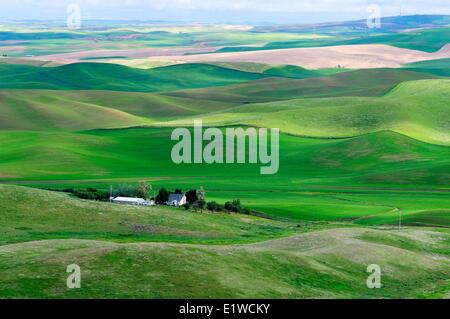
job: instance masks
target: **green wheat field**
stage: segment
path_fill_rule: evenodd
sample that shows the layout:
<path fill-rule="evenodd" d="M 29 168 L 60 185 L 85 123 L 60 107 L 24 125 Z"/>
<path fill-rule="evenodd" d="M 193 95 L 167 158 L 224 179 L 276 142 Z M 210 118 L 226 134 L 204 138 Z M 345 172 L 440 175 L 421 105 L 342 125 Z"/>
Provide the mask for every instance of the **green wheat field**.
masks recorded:
<path fill-rule="evenodd" d="M 54 21 L 44 28 L 41 24 L 13 23 L 0 25 L 0 298 L 294 298 L 450 298 L 450 49 L 450 16 L 407 16 L 382 19 L 386 26 L 369 32 L 357 22 L 312 26 L 255 26 L 241 30 L 219 25 L 127 25 L 120 22 L 70 31 Z M 276 175 L 260 175 L 260 164 L 173 164 L 171 133 L 177 127 L 191 128 L 199 118 L 206 127 L 280 128 L 280 169 Z M 161 188 L 187 191 L 204 187 L 207 202 L 224 203 L 238 198 L 250 214 L 186 210 L 164 206 L 146 207 L 121 206 L 104 201 L 82 199 L 62 190 L 93 189 L 104 192 L 123 184 L 136 185 L 141 182 L 149 183 L 156 192 Z M 239 60 L 243 54 L 282 55 L 285 50 L 310 48 L 328 50 L 336 45 L 350 51 L 356 46 L 373 48 L 372 54 L 383 58 L 384 50 L 399 50 L 429 57 L 416 61 L 378 66 L 357 67 L 346 63 L 314 68 L 286 63 Z M 66 266 L 77 263 L 82 269 L 82 289 L 68 289 Z M 382 289 L 367 289 L 367 265 L 379 264 L 382 271 Z M 162 50 L 161 59 L 138 55 L 147 50 Z M 228 54 L 229 60 L 213 59 L 216 53 Z M 176 50 L 177 58 L 171 59 L 166 50 Z"/>

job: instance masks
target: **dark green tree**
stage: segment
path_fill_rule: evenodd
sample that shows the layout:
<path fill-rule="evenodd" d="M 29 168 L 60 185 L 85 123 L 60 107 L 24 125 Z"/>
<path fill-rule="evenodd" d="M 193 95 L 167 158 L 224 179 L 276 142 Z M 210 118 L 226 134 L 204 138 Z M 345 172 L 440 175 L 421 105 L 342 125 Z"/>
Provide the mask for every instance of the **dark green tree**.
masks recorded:
<path fill-rule="evenodd" d="M 191 190 L 186 193 L 187 202 L 191 204 L 191 205 L 195 203 L 198 199 L 197 195 L 197 191 L 195 190 Z"/>
<path fill-rule="evenodd" d="M 214 202 L 208 202 L 206 205 L 207 209 L 212 212 L 219 211 L 220 211 L 220 206 L 217 202 L 213 201 Z"/>
<path fill-rule="evenodd" d="M 156 197 L 156 202 L 159 204 L 166 204 L 168 202 L 169 198 L 169 193 L 165 188 L 161 188 L 159 191 L 158 195 Z"/>
<path fill-rule="evenodd" d="M 244 209 L 242 205 L 240 200 L 238 199 L 236 200 L 231 201 L 233 202 L 226 202 L 224 206 L 225 210 L 229 212 L 233 212 L 238 213 L 242 212 Z"/>
<path fill-rule="evenodd" d="M 237 212 L 241 212 L 243 208 L 241 204 L 241 202 L 238 198 L 236 201 L 235 199 L 232 203 L 234 210 L 232 211 Z"/>
<path fill-rule="evenodd" d="M 233 207 L 232 202 L 226 202 L 224 206 L 224 207 L 226 211 L 231 212 L 233 211 Z"/>
<path fill-rule="evenodd" d="M 113 197 L 131 197 L 135 196 L 136 189 L 134 186 L 126 184 L 122 184 L 118 186 L 118 188 L 113 191 Z"/>
<path fill-rule="evenodd" d="M 202 213 L 203 211 L 204 210 L 206 206 L 206 202 L 203 200 L 199 200 L 195 203 L 197 203 L 197 207 L 199 208 Z"/>

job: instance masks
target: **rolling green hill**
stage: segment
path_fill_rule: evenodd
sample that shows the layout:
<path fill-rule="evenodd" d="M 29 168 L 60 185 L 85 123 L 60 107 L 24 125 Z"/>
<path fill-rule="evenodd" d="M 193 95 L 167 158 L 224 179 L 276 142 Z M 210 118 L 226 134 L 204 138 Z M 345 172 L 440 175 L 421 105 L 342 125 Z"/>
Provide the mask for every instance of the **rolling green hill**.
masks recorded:
<path fill-rule="evenodd" d="M 409 49 L 430 52 L 434 52 L 438 51 L 450 42 L 450 30 L 445 23 L 436 28 L 425 27 L 421 29 L 414 29 L 413 24 L 402 32 L 390 32 L 384 33 L 379 29 L 369 30 L 364 21 L 361 28 L 345 27 L 336 33 L 336 26 L 330 26 L 330 34 L 332 36 L 314 39 L 304 39 L 296 40 L 271 42 L 262 47 L 244 46 L 224 47 L 215 52 L 235 52 L 265 50 L 329 46 L 359 44 L 384 44 Z M 446 18 L 448 22 L 448 16 Z"/>
<path fill-rule="evenodd" d="M 258 176 L 259 165 L 229 165 L 227 172 L 222 170 L 220 165 L 187 165 L 177 166 L 170 160 L 170 150 L 175 143 L 170 141 L 171 128 L 135 128 L 134 129 L 89 131 L 84 133 L 40 132 L 0 132 L 3 155 L 0 161 L 0 171 L 3 178 L 9 175 L 18 179 L 53 180 L 76 179 L 136 178 L 148 176 L 169 177 L 190 177 L 194 168 L 198 178 L 214 176 L 220 179 L 225 176 Z M 388 175 L 402 170 L 415 169 L 427 169 L 448 164 L 446 147 L 431 145 L 413 140 L 394 133 L 376 133 L 355 138 L 341 139 L 313 139 L 282 135 L 281 142 L 284 151 L 280 155 L 280 172 L 276 175 L 284 179 L 288 177 L 327 179 L 332 183 L 336 177 L 356 178 L 361 182 L 368 174 L 385 174 L 387 179 L 393 181 Z M 415 183 L 427 185 L 444 185 L 447 174 L 438 175 L 437 170 L 426 175 L 399 179 L 399 184 Z M 362 154 L 356 158 L 353 153 Z"/>
<path fill-rule="evenodd" d="M 187 212 L 183 209 L 175 209 L 164 207 L 139 208 L 80 200 L 67 194 L 20 187 L 0 185 L 1 228 L 0 245 L 45 239 L 79 239 L 100 240 L 120 242 L 178 242 L 204 244 L 218 244 L 252 242 L 271 239 L 294 234 L 301 231 L 294 222 L 270 220 L 252 216 L 245 216 L 222 214 L 211 214 Z M 6 204 L 9 197 L 15 197 L 17 205 L 13 207 Z M 27 215 L 26 221 L 20 217 Z M 309 225 L 305 225 L 305 230 L 309 229 Z M 77 216 L 73 220 L 70 216 Z"/>
<path fill-rule="evenodd" d="M 43 61 L 37 60 L 33 60 L 21 58 L 13 58 L 7 57 L 9 58 L 4 58 L 0 57 L 0 66 L 6 64 L 20 65 L 31 66 L 58 66 L 56 62 Z M 11 70 L 9 67 L 8 71 Z"/>
<path fill-rule="evenodd" d="M 376 98 L 358 97 L 325 98 L 319 99 L 302 99 L 256 104 L 250 104 L 230 109 L 225 112 L 220 112 L 205 117 L 204 121 L 209 124 L 219 125 L 222 123 L 255 125 L 261 127 L 278 127 L 284 132 L 303 136 L 335 138 L 347 137 L 388 130 L 392 130 L 423 141 L 445 145 L 450 145 L 449 124 L 450 112 L 448 105 L 450 86 L 450 80 L 422 80 L 402 83 L 395 89 L 385 96 Z M 168 123 L 171 125 L 179 125 L 192 122 L 191 118 Z"/>
<path fill-rule="evenodd" d="M 315 78 L 322 77 L 338 73 L 344 72 L 348 72 L 350 70 L 335 68 L 337 69 L 331 69 L 309 70 L 298 66 L 290 65 L 281 66 L 271 67 L 263 71 L 263 74 L 273 76 L 291 78 L 300 79 Z"/>
<path fill-rule="evenodd" d="M 23 64 L 17 63 L 19 64 L 3 63 L 4 62 L 0 63 L 0 72 L 1 70 L 0 76 L 3 78 L 11 77 L 12 78 L 16 76 L 21 75 L 33 73 L 40 69 L 40 67 L 38 66 L 27 64 Z"/>
<path fill-rule="evenodd" d="M 4 64 L 0 65 L 1 69 L 0 80 L 0 89 L 38 89 L 61 90 L 106 90 L 123 91 L 146 92 L 169 91 L 194 88 L 220 86 L 239 83 L 263 78 L 264 75 L 223 68 L 217 66 L 202 64 L 182 64 L 146 70 L 131 68 L 115 64 L 97 63 L 77 63 L 58 67 L 46 68 L 31 66 Z"/>
<path fill-rule="evenodd" d="M 300 79 L 317 77 L 321 77 L 338 73 L 350 71 L 349 69 L 325 69 L 311 70 L 303 68 L 298 66 L 292 65 L 288 65 L 276 66 L 268 64 L 259 63 L 243 62 L 216 62 L 212 65 L 217 65 L 225 68 L 234 69 L 246 72 L 259 73 L 268 75 L 276 77 L 295 78 Z"/>
<path fill-rule="evenodd" d="M 255 102 L 268 102 L 307 97 L 336 96 L 376 96 L 384 94 L 403 81 L 435 77 L 430 74 L 402 70 L 381 69 L 346 72 L 325 77 L 304 79 L 280 78 L 271 78 L 247 82 L 243 84 L 212 88 L 170 92 L 166 94 L 158 94 L 135 92 L 89 90 L 0 90 L 0 109 L 2 113 L 0 117 L 0 130 L 68 130 L 73 131 L 100 128 L 107 128 L 148 125 L 158 122 L 203 116 L 220 112 L 222 116 L 233 120 L 237 114 L 243 113 L 242 109 L 234 109 L 238 106 Z M 309 70 L 287 68 L 268 69 L 285 75 L 298 76 L 303 72 L 314 72 Z M 160 69 L 165 76 L 176 76 L 182 72 L 178 67 L 167 67 Z M 33 67 L 23 66 L 15 69 L 15 78 L 26 75 Z M 270 107 L 264 106 L 258 109 L 263 116 Z M 250 113 L 252 117 L 259 116 L 254 108 Z M 217 115 L 210 118 L 217 119 Z"/>
<path fill-rule="evenodd" d="M 171 243 L 140 243 L 120 244 L 97 241 L 75 240 L 52 240 L 0 246 L 0 295 L 4 298 L 114 298 L 162 299 L 166 298 L 195 299 L 206 298 L 374 298 L 446 298 L 448 294 L 448 264 L 444 252 L 449 234 L 425 229 L 425 236 L 420 229 L 398 234 L 394 231 L 386 231 L 349 228 L 310 233 L 286 239 L 252 245 L 238 245 L 224 246 L 204 245 L 190 246 Z M 383 274 L 383 289 L 366 289 L 367 265 L 375 261 L 390 271 Z M 67 276 L 66 267 L 76 261 L 83 269 L 82 289 L 66 289 L 64 285 Z M 383 240 L 388 235 L 391 241 Z"/>
<path fill-rule="evenodd" d="M 386 44 L 403 48 L 428 52 L 434 52 L 438 51 L 447 44 L 450 43 L 450 28 L 444 27 L 445 28 L 429 29 L 422 29 L 399 33 L 375 36 L 352 40 L 348 41 L 347 44 Z"/>
<path fill-rule="evenodd" d="M 434 60 L 418 62 L 414 63 L 407 64 L 402 68 L 412 71 L 416 71 L 433 74 L 439 76 L 450 77 L 450 59 L 437 59 L 439 60 Z"/>
<path fill-rule="evenodd" d="M 347 70 L 343 69 L 309 70 L 300 67 L 245 63 L 181 64 L 149 69 L 140 69 L 105 63 L 81 63 L 58 66 L 31 59 L 10 59 L 14 56 L 90 50 L 118 49 L 137 50 L 142 48 L 195 46 L 202 49 L 215 45 L 231 51 L 362 43 L 378 43 L 433 52 L 449 42 L 449 16 L 384 17 L 381 29 L 367 31 L 364 20 L 304 26 L 266 26 L 245 30 L 216 26 L 171 26 L 105 25 L 91 29 L 90 21 L 82 30 L 72 31 L 52 27 L 43 33 L 39 25 L 7 24 L 0 32 L 1 46 L 10 58 L 0 59 L 0 298 L 434 298 L 450 298 L 450 186 L 450 59 L 412 63 L 398 69 Z M 261 175 L 261 164 L 175 164 L 171 157 L 173 128 L 192 126 L 195 119 L 202 119 L 205 126 L 216 126 L 224 130 L 232 126 L 280 128 L 279 171 L 274 175 Z M 163 187 L 171 191 L 205 188 L 207 202 L 224 203 L 239 198 L 249 214 L 195 212 L 182 208 L 121 206 L 106 202 L 81 200 L 69 194 L 68 189 L 96 188 L 107 193 L 110 187 L 147 181 L 155 192 Z M 82 289 L 66 290 L 67 265 L 75 263 L 83 267 Z M 367 265 L 377 263 L 383 268 L 382 289 L 366 289 Z M 130 65 L 146 65 L 148 59 L 131 59 Z M 126 58 L 127 54 L 102 54 L 98 57 Z"/>
<path fill-rule="evenodd" d="M 267 220 L 250 216 L 191 213 L 174 209 L 125 207 L 79 200 L 66 195 L 20 187 L 0 186 L 0 206 L 3 213 L 0 217 L 0 297 L 6 298 L 263 298 L 445 298 L 448 293 L 448 244 L 450 237 L 448 231 L 425 228 L 395 230 L 352 227 L 347 224 L 329 225 L 302 223 L 296 227 L 292 223 Z M 366 289 L 367 265 L 375 262 L 390 271 L 383 274 L 383 289 Z M 65 289 L 66 266 L 75 262 L 83 269 L 82 289 Z M 13 206 L 5 202 L 14 197 Z"/>
<path fill-rule="evenodd" d="M 132 126 L 147 125 L 160 121 L 198 115 L 226 109 L 238 105 L 238 103 L 214 101 L 203 101 L 199 103 L 195 99 L 154 94 L 148 93 L 88 90 L 78 91 L 44 90 L 0 90 L 0 130 L 23 130 L 42 131 L 65 130 L 73 131 L 100 128 L 112 128 Z"/>
<path fill-rule="evenodd" d="M 339 73 L 324 77 L 301 79 L 279 78 L 268 78 L 230 86 L 216 88 L 202 89 L 197 89 L 186 91 L 181 91 L 166 93 L 169 95 L 174 96 L 194 98 L 198 100 L 230 101 L 243 104 L 302 98 L 337 97 L 348 96 L 381 96 L 387 93 L 397 85 L 405 81 L 436 78 L 437 77 L 432 74 L 395 69 L 368 69 Z"/>
<path fill-rule="evenodd" d="M 135 126 L 148 124 L 152 123 L 151 119 L 137 116 L 127 113 L 123 111 L 98 104 L 84 102 L 79 99 L 80 95 L 74 95 L 69 99 L 65 99 L 66 92 L 59 93 L 56 91 L 33 91 L 13 90 L 11 91 L 0 91 L 0 130 L 19 130 L 42 131 L 67 130 L 71 131 L 98 128 L 111 128 Z"/>
<path fill-rule="evenodd" d="M 0 161 L 0 179 L 4 182 L 20 183 L 53 188 L 78 187 L 97 187 L 107 189 L 109 185 L 140 180 L 149 180 L 155 188 L 164 187 L 171 189 L 195 189 L 203 185 L 207 190 L 209 199 L 223 203 L 234 198 L 239 198 L 251 208 L 274 216 L 300 220 L 335 220 L 360 218 L 374 215 L 385 216 L 384 221 L 396 223 L 396 216 L 389 213 L 400 208 L 404 215 L 425 211 L 448 211 L 450 198 L 445 190 L 449 177 L 448 172 L 449 163 L 448 148 L 424 143 L 393 133 L 378 133 L 350 139 L 312 139 L 281 135 L 280 146 L 280 172 L 273 176 L 260 176 L 259 171 L 260 165 L 222 165 L 175 165 L 170 158 L 171 147 L 175 144 L 170 141 L 171 129 L 163 128 L 137 128 L 133 129 L 88 131 L 83 133 L 0 132 L 0 146 L 3 151 Z M 356 185 L 360 190 L 351 191 Z M 419 189 L 426 189 L 425 194 Z M 379 192 L 372 193 L 379 188 Z"/>
<path fill-rule="evenodd" d="M 0 89 L 35 89 L 58 90 L 103 90 L 141 92 L 150 92 L 171 91 L 200 88 L 212 88 L 220 86 L 230 86 L 222 90 L 239 91 L 239 84 L 243 83 L 242 90 L 251 95 L 258 87 L 260 80 L 261 90 L 269 91 L 266 95 L 276 90 L 278 95 L 286 94 L 283 98 L 329 96 L 347 94 L 367 94 L 371 96 L 385 93 L 388 89 L 402 81 L 434 77 L 428 73 L 421 73 L 420 67 L 411 71 L 390 69 L 361 70 L 350 72 L 342 69 L 324 70 L 309 70 L 294 66 L 270 67 L 259 72 L 247 72 L 236 69 L 207 64 L 180 64 L 146 70 L 132 68 L 115 64 L 97 63 L 78 63 L 57 67 L 40 67 L 28 65 L 0 64 Z M 294 79 L 304 79 L 304 82 L 295 82 Z M 300 86 L 300 93 L 294 94 Z M 237 85 L 236 90 L 232 85 Z M 331 93 L 324 93 L 330 91 L 331 86 Z M 264 87 L 268 83 L 268 87 Z"/>

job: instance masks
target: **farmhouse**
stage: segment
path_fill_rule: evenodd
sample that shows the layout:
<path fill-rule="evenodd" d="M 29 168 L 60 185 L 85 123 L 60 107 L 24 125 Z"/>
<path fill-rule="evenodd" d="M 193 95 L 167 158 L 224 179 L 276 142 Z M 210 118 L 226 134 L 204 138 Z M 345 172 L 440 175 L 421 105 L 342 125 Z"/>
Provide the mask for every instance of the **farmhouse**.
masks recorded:
<path fill-rule="evenodd" d="M 169 201 L 168 199 L 167 205 L 172 206 L 181 206 L 185 204 L 186 204 L 187 200 L 185 195 L 183 194 L 170 194 L 169 197 Z"/>
<path fill-rule="evenodd" d="M 153 206 L 155 202 L 151 201 L 146 201 L 145 199 L 139 198 L 121 197 L 117 197 L 113 199 L 112 198 L 112 202 L 116 204 L 126 205 L 145 206 Z"/>

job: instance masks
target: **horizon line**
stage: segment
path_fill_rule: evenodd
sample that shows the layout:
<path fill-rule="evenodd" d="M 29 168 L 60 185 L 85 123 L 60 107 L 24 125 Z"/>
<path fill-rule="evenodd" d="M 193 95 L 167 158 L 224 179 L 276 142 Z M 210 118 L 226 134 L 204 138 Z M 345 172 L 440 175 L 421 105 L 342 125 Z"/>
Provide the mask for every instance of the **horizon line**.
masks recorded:
<path fill-rule="evenodd" d="M 238 24 L 247 25 L 270 24 L 275 25 L 305 25 L 303 26 L 322 24 L 334 23 L 351 22 L 357 22 L 364 21 L 365 19 L 333 20 L 325 21 L 321 22 L 301 23 L 294 23 L 290 22 L 286 23 L 275 22 L 265 21 L 251 22 L 247 21 L 236 22 L 204 22 L 193 20 L 154 20 L 132 19 L 118 19 L 96 18 L 84 18 L 83 21 L 92 22 L 119 22 L 123 23 L 130 22 L 137 23 L 135 22 L 144 23 L 165 23 L 188 24 L 211 25 L 240 25 Z M 16 19 L 4 18 L 0 17 L 0 22 L 61 22 L 65 22 L 65 19 Z M 450 14 L 410 14 L 406 15 L 392 15 L 382 16 L 381 19 L 404 17 L 427 16 L 450 16 Z"/>

